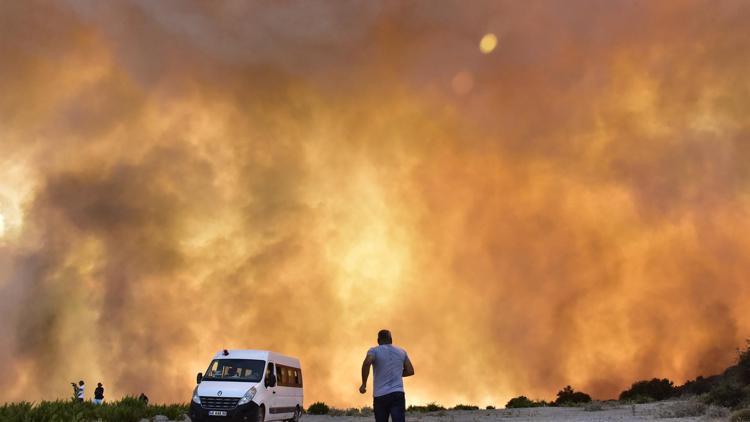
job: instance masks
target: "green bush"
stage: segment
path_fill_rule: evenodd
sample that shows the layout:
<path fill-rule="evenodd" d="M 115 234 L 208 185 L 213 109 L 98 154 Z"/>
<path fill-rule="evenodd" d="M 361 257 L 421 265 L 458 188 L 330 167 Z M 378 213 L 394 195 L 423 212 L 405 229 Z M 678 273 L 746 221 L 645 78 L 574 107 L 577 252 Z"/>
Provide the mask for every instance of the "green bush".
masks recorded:
<path fill-rule="evenodd" d="M 489 405 L 484 409 L 489 410 L 494 410 L 496 409 L 495 406 L 491 405 Z"/>
<path fill-rule="evenodd" d="M 562 390 L 557 393 L 557 398 L 554 403 L 558 406 L 573 406 L 586 403 L 591 402 L 591 397 L 587 394 L 582 392 L 578 392 L 573 389 L 569 384 Z"/>
<path fill-rule="evenodd" d="M 329 406 L 322 402 L 316 402 L 309 406 L 307 413 L 315 415 L 323 415 L 328 414 L 330 410 Z"/>
<path fill-rule="evenodd" d="M 546 404 L 542 401 L 536 401 L 528 399 L 526 396 L 521 396 L 510 399 L 506 404 L 505 408 L 520 408 L 541 407 Z"/>

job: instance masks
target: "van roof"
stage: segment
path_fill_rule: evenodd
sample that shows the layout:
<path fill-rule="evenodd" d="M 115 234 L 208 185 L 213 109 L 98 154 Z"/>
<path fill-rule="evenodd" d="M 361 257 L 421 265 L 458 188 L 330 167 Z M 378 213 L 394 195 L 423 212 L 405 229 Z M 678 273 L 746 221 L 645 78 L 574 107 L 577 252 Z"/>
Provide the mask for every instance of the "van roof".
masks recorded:
<path fill-rule="evenodd" d="M 265 350 L 237 349 L 227 349 L 227 354 L 225 355 L 224 350 L 218 352 L 214 355 L 214 359 L 256 359 L 265 361 L 269 361 L 298 368 L 300 367 L 299 359 L 295 358 L 271 351 Z"/>

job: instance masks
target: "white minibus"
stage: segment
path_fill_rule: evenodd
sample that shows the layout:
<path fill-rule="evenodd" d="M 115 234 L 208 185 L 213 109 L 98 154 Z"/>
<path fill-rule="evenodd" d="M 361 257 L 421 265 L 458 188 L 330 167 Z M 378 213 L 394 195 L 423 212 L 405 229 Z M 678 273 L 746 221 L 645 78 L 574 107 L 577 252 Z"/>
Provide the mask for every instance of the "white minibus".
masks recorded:
<path fill-rule="evenodd" d="M 299 422 L 303 407 L 303 384 L 301 367 L 298 359 L 263 350 L 223 350 L 215 355 L 204 374 L 197 373 L 197 384 L 192 397 L 189 416 L 193 422 L 210 421 L 246 421 L 250 422 L 279 421 Z"/>

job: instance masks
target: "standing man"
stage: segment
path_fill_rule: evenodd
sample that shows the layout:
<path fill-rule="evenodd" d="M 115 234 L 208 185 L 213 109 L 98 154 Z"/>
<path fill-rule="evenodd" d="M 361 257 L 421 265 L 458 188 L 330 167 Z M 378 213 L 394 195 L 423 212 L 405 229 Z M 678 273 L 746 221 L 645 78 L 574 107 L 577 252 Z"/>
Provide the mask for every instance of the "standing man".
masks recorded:
<path fill-rule="evenodd" d="M 83 380 L 80 380 L 76 389 L 76 400 L 79 402 L 83 402 L 85 398 L 85 385 Z"/>
<path fill-rule="evenodd" d="M 102 405 L 104 398 L 104 391 L 102 383 L 98 382 L 96 390 L 95 388 L 94 397 L 94 403 L 98 405 Z"/>
<path fill-rule="evenodd" d="M 414 376 L 414 369 L 406 352 L 402 349 L 392 345 L 392 337 L 389 330 L 380 330 L 378 334 L 378 346 L 369 349 L 362 365 L 361 373 L 362 377 L 362 383 L 359 389 L 360 393 L 365 394 L 371 364 L 374 368 L 373 394 L 374 398 L 373 405 L 376 422 L 388 422 L 389 415 L 392 422 L 405 422 L 405 397 L 402 377 Z"/>

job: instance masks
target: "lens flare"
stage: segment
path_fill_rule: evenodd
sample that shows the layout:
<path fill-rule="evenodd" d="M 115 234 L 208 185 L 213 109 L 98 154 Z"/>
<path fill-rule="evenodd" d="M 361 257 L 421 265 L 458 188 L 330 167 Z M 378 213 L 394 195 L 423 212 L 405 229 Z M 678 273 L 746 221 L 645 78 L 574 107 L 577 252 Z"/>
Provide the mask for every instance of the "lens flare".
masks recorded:
<path fill-rule="evenodd" d="M 489 54 L 496 48 L 498 41 L 496 35 L 492 33 L 488 33 L 483 36 L 480 41 L 479 46 L 481 52 L 485 54 Z"/>

